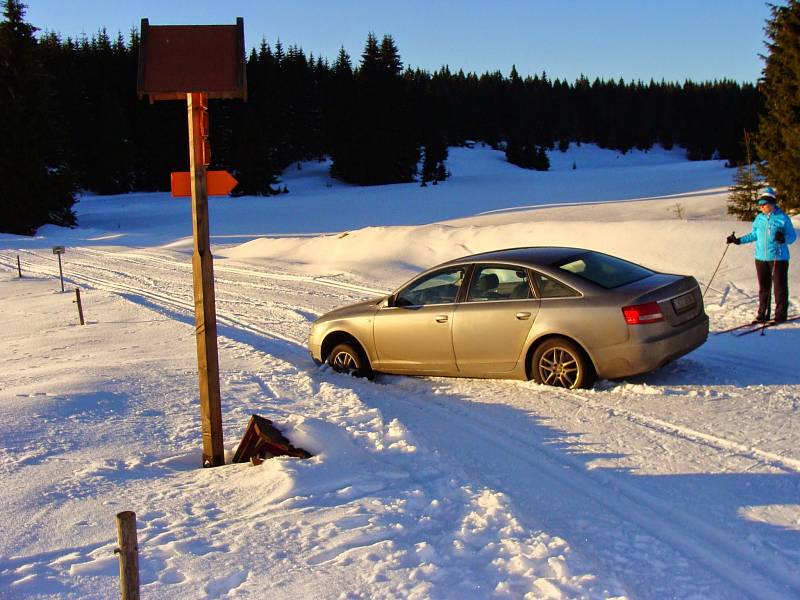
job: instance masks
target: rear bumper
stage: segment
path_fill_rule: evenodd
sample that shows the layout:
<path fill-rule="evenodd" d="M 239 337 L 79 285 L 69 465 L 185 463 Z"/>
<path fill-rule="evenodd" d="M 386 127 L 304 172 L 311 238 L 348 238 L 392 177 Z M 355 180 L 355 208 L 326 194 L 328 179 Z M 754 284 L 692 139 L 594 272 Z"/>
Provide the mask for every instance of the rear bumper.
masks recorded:
<path fill-rule="evenodd" d="M 605 348 L 598 352 L 599 359 L 595 363 L 598 376 L 605 379 L 625 377 L 643 373 L 656 369 L 690 352 L 700 346 L 706 341 L 709 330 L 709 320 L 707 315 L 703 314 L 697 318 L 667 334 L 651 340 L 644 339 L 638 343 L 633 337 L 627 343 Z M 646 330 L 642 329 L 638 331 L 634 330 L 638 335 L 646 334 Z M 645 328 L 649 325 L 635 325 L 630 328 Z"/>

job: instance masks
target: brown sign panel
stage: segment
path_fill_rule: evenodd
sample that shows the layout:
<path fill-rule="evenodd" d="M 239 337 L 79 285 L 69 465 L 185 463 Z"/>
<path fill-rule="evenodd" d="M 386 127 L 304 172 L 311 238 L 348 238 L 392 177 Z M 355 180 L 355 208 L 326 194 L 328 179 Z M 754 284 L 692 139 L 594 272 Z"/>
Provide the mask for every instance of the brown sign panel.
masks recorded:
<path fill-rule="evenodd" d="M 137 90 L 140 97 L 147 95 L 152 100 L 185 100 L 187 93 L 196 92 L 206 93 L 209 98 L 241 98 L 246 100 L 246 78 L 243 18 L 237 18 L 237 25 L 184 25 L 150 26 L 147 19 L 142 19 Z"/>

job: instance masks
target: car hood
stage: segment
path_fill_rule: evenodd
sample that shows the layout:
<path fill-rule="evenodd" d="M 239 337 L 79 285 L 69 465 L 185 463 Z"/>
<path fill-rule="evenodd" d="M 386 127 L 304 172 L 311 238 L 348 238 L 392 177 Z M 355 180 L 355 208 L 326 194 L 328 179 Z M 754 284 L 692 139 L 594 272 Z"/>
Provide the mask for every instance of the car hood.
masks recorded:
<path fill-rule="evenodd" d="M 383 296 L 378 298 L 374 298 L 354 304 L 339 308 L 329 312 L 319 317 L 315 322 L 318 323 L 343 318 L 348 318 L 356 316 L 370 316 L 374 314 L 378 308 L 379 304 L 387 298 L 387 296 Z"/>

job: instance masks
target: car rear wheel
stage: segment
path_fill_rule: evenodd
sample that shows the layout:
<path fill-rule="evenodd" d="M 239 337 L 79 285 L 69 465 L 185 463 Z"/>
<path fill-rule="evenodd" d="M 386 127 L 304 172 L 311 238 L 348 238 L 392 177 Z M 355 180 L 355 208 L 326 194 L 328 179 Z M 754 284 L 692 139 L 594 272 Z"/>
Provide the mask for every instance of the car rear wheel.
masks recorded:
<path fill-rule="evenodd" d="M 338 344 L 332 349 L 327 358 L 327 364 L 334 370 L 341 373 L 345 373 L 354 376 L 371 378 L 373 373 L 368 360 L 361 349 L 349 342 L 344 342 Z"/>
<path fill-rule="evenodd" d="M 555 338 L 546 341 L 537 348 L 531 359 L 531 375 L 537 383 L 572 389 L 587 388 L 592 386 L 596 377 L 591 363 L 584 353 L 575 343 L 563 338 Z"/>

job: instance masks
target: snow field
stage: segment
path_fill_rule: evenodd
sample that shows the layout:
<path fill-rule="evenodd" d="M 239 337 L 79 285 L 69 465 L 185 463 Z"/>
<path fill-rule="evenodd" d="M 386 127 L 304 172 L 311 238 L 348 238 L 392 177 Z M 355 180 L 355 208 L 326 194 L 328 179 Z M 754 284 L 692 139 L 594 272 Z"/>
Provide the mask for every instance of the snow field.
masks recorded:
<path fill-rule="evenodd" d="M 116 511 L 134 508 L 138 513 L 143 592 L 174 597 L 258 596 L 266 577 L 279 592 L 326 595 L 330 589 L 401 597 L 458 596 L 495 593 L 517 597 L 531 590 L 544 590 L 547 597 L 573 597 L 596 583 L 594 575 L 572 575 L 566 541 L 522 526 L 504 493 L 475 487 L 454 464 L 442 464 L 395 419 L 387 421 L 377 409 L 363 403 L 358 392 L 339 385 L 340 376 L 326 371 L 313 377 L 287 363 L 222 336 L 220 343 L 226 422 L 226 445 L 231 453 L 252 411 L 279 421 L 294 442 L 318 454 L 312 460 L 276 459 L 257 467 L 239 464 L 213 470 L 199 470 L 199 420 L 193 403 L 195 380 L 191 347 L 192 328 L 99 291 L 85 293 L 89 325 L 82 328 L 63 315 L 68 294 L 53 293 L 52 280 L 4 280 L 0 288 L 18 298 L 17 311 L 1 316 L 3 330 L 11 333 L 4 361 L 35 363 L 3 383 L 4 504 L 23 507 L 34 498 L 48 508 L 21 522 L 5 522 L 1 584 L 14 595 L 104 597 L 114 593 L 117 573 L 113 519 Z M 32 330 L 22 314 L 49 315 Z M 36 550 L 25 558 L 15 555 L 22 546 Z M 41 535 L 53 522 L 60 525 L 50 536 Z M 137 359 L 148 347 L 147 360 Z"/>
<path fill-rule="evenodd" d="M 748 229 L 724 215 L 725 188 L 732 174 L 717 163 L 686 163 L 677 151 L 617 154 L 587 146 L 551 154 L 552 173 L 530 173 L 509 166 L 495 150 L 450 149 L 454 177 L 438 187 L 391 186 L 363 189 L 328 182 L 325 163 L 308 163 L 285 174 L 290 196 L 213 201 L 212 214 L 225 444 L 229 458 L 254 412 L 274 420 L 294 443 L 316 453 L 312 460 L 280 459 L 201 470 L 187 204 L 156 194 L 81 199 L 78 230 L 43 229 L 35 239 L 0 236 L 0 497 L 6 510 L 0 520 L 0 598 L 104 598 L 117 594 L 114 513 L 132 508 L 138 515 L 144 597 L 194 598 L 263 597 L 265 593 L 314 598 L 788 598 L 800 595 L 799 325 L 788 325 L 743 338 L 713 334 L 702 348 L 656 372 L 583 391 L 554 390 L 528 382 L 379 376 L 374 382 L 355 380 L 313 365 L 304 347 L 308 327 L 318 314 L 392 289 L 421 270 L 448 258 L 499 247 L 557 244 L 603 250 L 660 270 L 693 274 L 704 290 L 725 251 L 705 301 L 714 331 L 751 319 L 757 301 L 751 247 L 724 247 L 725 236 Z M 73 293 L 58 294 L 57 263 L 49 247 L 68 245 L 64 258 L 68 289 L 80 285 L 88 326 L 78 327 Z M 16 279 L 16 254 L 27 277 Z M 797 261 L 791 262 L 790 282 L 797 281 Z M 800 299 L 791 285 L 793 311 Z"/>

